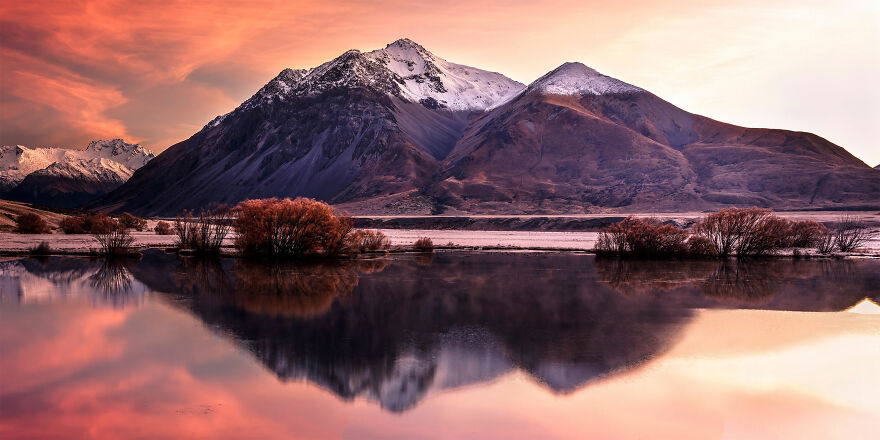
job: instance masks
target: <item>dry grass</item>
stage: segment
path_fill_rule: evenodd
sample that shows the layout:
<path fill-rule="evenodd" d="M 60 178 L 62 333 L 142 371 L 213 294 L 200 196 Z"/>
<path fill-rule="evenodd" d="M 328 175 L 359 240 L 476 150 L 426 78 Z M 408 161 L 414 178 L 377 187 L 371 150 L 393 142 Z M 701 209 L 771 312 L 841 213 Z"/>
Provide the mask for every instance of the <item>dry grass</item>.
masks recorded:
<path fill-rule="evenodd" d="M 60 221 L 66 216 L 63 214 L 48 211 L 36 208 L 29 204 L 4 200 L 0 200 L 0 231 L 12 232 L 15 228 L 15 218 L 22 214 L 29 213 L 39 215 L 52 228 L 57 228 Z"/>

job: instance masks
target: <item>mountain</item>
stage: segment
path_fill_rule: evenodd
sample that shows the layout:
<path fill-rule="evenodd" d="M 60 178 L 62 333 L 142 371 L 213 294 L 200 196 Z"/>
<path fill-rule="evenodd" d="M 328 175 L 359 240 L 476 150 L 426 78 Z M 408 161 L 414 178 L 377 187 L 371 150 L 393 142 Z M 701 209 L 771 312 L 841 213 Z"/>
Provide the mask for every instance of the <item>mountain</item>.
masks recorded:
<path fill-rule="evenodd" d="M 579 63 L 567 63 L 535 81 L 521 95 L 473 122 L 448 158 L 430 193 L 458 211 L 472 212 L 577 212 L 585 207 L 616 208 L 630 210 L 676 210 L 709 209 L 732 205 L 796 208 L 837 207 L 857 205 L 880 206 L 880 176 L 842 148 L 812 134 L 782 130 L 740 128 L 682 110 L 646 91 L 606 76 Z"/>
<path fill-rule="evenodd" d="M 95 205 L 103 208 L 169 214 L 214 203 L 233 203 L 246 198 L 301 195 L 334 202 L 365 199 L 390 194 L 411 192 L 427 185 L 472 118 L 501 103 L 520 92 L 525 86 L 496 73 L 447 62 L 409 40 L 401 39 L 380 50 L 364 53 L 352 49 L 326 64 L 307 70 L 285 70 L 230 114 L 216 118 L 190 138 L 171 147 L 134 175 L 130 181 Z"/>
<path fill-rule="evenodd" d="M 352 49 L 329 62 L 310 69 L 286 69 L 233 111 L 214 119 L 192 137 L 169 148 L 118 189 L 94 202 L 91 207 L 148 214 L 171 214 L 216 203 L 234 203 L 247 198 L 307 196 L 323 200 L 355 213 L 578 213 L 606 210 L 622 211 L 711 209 L 731 205 L 802 209 L 880 206 L 880 176 L 842 148 L 812 134 L 782 130 L 741 128 L 684 111 L 645 90 L 604 75 L 579 63 L 565 63 L 527 87 L 502 75 L 448 62 L 408 39 L 401 39 L 379 50 L 363 53 Z"/>
<path fill-rule="evenodd" d="M 141 146 L 127 143 L 120 139 L 93 141 L 83 150 L 56 148 L 31 148 L 20 146 L 0 146 L 0 193 L 6 199 L 61 207 L 76 207 L 118 187 L 131 177 L 134 171 L 148 162 L 155 156 Z"/>

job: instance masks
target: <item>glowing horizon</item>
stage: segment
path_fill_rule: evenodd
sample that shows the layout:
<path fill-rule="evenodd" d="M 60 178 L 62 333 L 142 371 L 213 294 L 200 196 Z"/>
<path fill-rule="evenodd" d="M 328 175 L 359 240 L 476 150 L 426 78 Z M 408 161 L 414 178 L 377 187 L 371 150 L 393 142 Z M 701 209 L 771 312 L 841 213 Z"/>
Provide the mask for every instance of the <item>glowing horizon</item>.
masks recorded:
<path fill-rule="evenodd" d="M 0 1 L 0 143 L 33 146 L 83 146 L 93 139 L 120 138 L 139 143 L 157 153 L 197 132 L 208 120 L 233 109 L 286 67 L 309 68 L 330 60 L 349 49 L 372 50 L 407 36 L 443 59 L 501 73 L 526 84 L 567 61 L 579 61 L 606 74 L 648 90 L 687 111 L 737 125 L 809 131 L 836 143 L 872 166 L 880 163 L 876 140 L 880 134 L 880 88 L 870 86 L 880 75 L 880 57 L 871 56 L 880 44 L 880 3 L 863 0 L 832 4 L 816 1 L 748 1 L 732 6 L 720 1 L 675 0 L 662 4 L 641 0 L 615 3 L 556 0 L 545 3 L 453 0 L 419 4 L 379 1 L 374 3 L 263 0 L 245 5 L 238 2 L 81 1 L 60 3 L 38 0 L 27 3 Z"/>

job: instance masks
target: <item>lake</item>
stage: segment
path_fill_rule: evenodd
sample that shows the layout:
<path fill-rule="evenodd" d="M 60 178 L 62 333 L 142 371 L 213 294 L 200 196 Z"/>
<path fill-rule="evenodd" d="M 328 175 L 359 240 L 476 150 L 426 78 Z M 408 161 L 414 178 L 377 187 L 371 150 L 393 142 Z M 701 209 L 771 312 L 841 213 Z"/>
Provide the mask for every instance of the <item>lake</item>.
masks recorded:
<path fill-rule="evenodd" d="M 718 438 L 872 438 L 880 429 L 880 259 L 772 259 L 749 261 L 648 261 L 605 259 L 574 253 L 449 251 L 431 255 L 401 254 L 349 261 L 271 265 L 232 259 L 201 260 L 148 250 L 141 259 L 121 261 L 66 257 L 0 260 L 0 438 L 255 438 L 449 439 Z"/>

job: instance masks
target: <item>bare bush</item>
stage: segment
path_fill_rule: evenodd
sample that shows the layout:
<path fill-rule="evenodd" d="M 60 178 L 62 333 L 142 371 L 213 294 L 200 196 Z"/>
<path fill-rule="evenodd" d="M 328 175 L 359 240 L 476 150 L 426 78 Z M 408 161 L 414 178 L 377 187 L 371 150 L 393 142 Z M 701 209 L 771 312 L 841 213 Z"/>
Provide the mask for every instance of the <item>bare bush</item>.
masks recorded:
<path fill-rule="evenodd" d="M 66 234 L 101 234 L 111 232 L 117 225 L 115 220 L 100 212 L 88 213 L 75 216 L 70 216 L 66 217 L 59 222 L 60 229 Z"/>
<path fill-rule="evenodd" d="M 130 255 L 132 252 L 132 246 L 134 239 L 127 228 L 117 222 L 109 232 L 101 232 L 92 234 L 100 244 L 102 254 L 109 257 Z"/>
<path fill-rule="evenodd" d="M 133 229 L 139 231 L 144 231 L 147 226 L 147 221 L 141 218 L 135 216 L 126 212 L 118 216 L 118 221 L 124 228 L 129 229 Z"/>
<path fill-rule="evenodd" d="M 725 257 L 734 253 L 739 256 L 762 255 L 771 253 L 790 244 L 791 222 L 773 215 L 770 210 L 753 207 L 751 208 L 727 208 L 715 213 L 710 214 L 705 217 L 696 225 L 695 230 L 697 234 L 710 240 L 714 245 L 719 256 Z"/>
<path fill-rule="evenodd" d="M 159 221 L 154 228 L 154 232 L 158 235 L 174 235 L 174 231 L 170 223 L 163 221 Z"/>
<path fill-rule="evenodd" d="M 198 253 L 219 253 L 223 241 L 231 230 L 233 221 L 233 212 L 224 205 L 216 208 L 202 210 L 196 215 L 190 212 L 186 211 L 175 219 L 174 232 L 178 237 L 178 246 L 183 249 L 188 249 Z"/>
<path fill-rule="evenodd" d="M 615 224 L 604 228 L 600 231 L 594 249 L 598 253 L 605 253 L 622 254 L 627 252 L 625 229 L 618 227 L 619 224 Z"/>
<path fill-rule="evenodd" d="M 375 230 L 359 230 L 354 232 L 353 243 L 352 245 L 354 249 L 361 252 L 372 251 L 386 250 L 390 248 L 390 240 L 383 232 Z"/>
<path fill-rule="evenodd" d="M 824 254 L 829 254 L 834 251 L 835 247 L 835 235 L 834 231 L 826 228 L 817 238 L 815 244 L 818 252 Z"/>
<path fill-rule="evenodd" d="M 737 256 L 761 255 L 766 255 L 774 252 L 782 248 L 788 247 L 790 241 L 788 237 L 790 223 L 787 219 L 780 218 L 771 214 L 769 214 L 758 219 L 755 223 L 746 223 L 746 227 L 742 231 L 736 249 Z"/>
<path fill-rule="evenodd" d="M 36 246 L 29 248 L 29 254 L 34 255 L 40 256 L 51 255 L 52 251 L 51 247 L 47 241 L 42 241 Z"/>
<path fill-rule="evenodd" d="M 177 238 L 177 245 L 182 248 L 189 246 L 193 241 L 193 237 L 195 233 L 195 220 L 193 214 L 189 211 L 185 210 L 182 214 L 177 216 L 174 221 L 173 231 Z"/>
<path fill-rule="evenodd" d="M 427 237 L 419 237 L 413 245 L 413 249 L 418 252 L 433 252 L 434 248 L 433 243 L 431 239 Z"/>
<path fill-rule="evenodd" d="M 23 234 L 40 234 L 49 233 L 51 229 L 45 220 L 39 215 L 32 213 L 26 213 L 17 216 L 15 220 L 16 224 L 15 232 Z"/>
<path fill-rule="evenodd" d="M 834 237 L 835 247 L 842 252 L 849 252 L 865 245 L 872 235 L 866 223 L 863 219 L 850 215 L 846 215 L 841 217 L 836 221 L 833 229 L 834 233 Z"/>
<path fill-rule="evenodd" d="M 270 199 L 248 200 L 240 203 L 235 209 L 237 215 L 234 225 L 237 232 L 236 247 L 245 255 L 300 257 L 319 254 L 331 255 L 346 251 L 352 241 L 351 233 L 353 223 L 346 217 L 336 217 L 329 205 L 312 199 L 298 198 L 294 200 L 274 198 Z"/>

